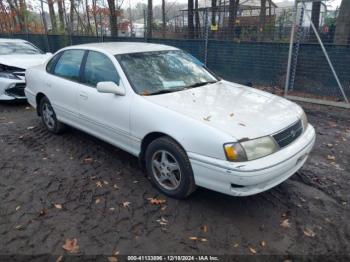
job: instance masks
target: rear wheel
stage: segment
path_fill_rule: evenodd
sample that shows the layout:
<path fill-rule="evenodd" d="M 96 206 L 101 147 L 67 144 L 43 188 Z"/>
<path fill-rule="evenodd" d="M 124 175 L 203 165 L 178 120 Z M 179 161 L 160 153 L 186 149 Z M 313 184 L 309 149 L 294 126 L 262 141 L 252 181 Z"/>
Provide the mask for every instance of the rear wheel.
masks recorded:
<path fill-rule="evenodd" d="M 51 132 L 56 134 L 60 133 L 65 129 L 65 125 L 57 120 L 55 112 L 49 100 L 45 97 L 43 97 L 40 101 L 40 106 L 39 104 L 41 118 L 43 123 L 47 130 Z"/>
<path fill-rule="evenodd" d="M 148 175 L 150 176 L 153 183 L 158 189 L 170 197 L 179 198 L 184 198 L 191 194 L 196 188 L 194 181 L 193 173 L 191 165 L 186 153 L 175 141 L 167 137 L 161 137 L 152 142 L 148 147 L 146 151 L 146 167 Z"/>

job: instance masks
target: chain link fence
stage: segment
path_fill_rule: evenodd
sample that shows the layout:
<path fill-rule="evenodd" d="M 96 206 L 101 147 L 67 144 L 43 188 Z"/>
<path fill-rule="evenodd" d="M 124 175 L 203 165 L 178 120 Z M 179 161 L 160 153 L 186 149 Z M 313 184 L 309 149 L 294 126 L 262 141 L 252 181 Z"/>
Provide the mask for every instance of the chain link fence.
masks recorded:
<path fill-rule="evenodd" d="M 338 10 L 328 10 L 322 1 L 316 13 L 312 2 L 300 3 L 296 6 L 279 7 L 272 0 L 260 1 L 246 0 L 235 6 L 229 5 L 227 1 L 219 1 L 219 6 L 190 9 L 183 9 L 164 23 L 150 19 L 145 9 L 143 21 L 137 23 L 130 21 L 128 25 L 119 29 L 118 36 L 110 36 L 109 28 L 96 27 L 99 32 L 98 36 L 79 35 L 67 33 L 63 35 L 20 34 L 2 33 L 1 37 L 21 38 L 26 39 L 47 52 L 55 52 L 64 46 L 95 42 L 126 41 L 134 41 L 155 43 L 171 45 L 185 50 L 206 63 L 207 67 L 225 79 L 243 84 L 248 84 L 278 94 L 302 98 L 308 101 L 315 99 L 334 102 L 345 102 L 350 94 L 350 43 L 346 32 L 342 34 L 336 21 L 342 18 Z M 314 24 L 317 34 L 313 30 L 311 20 Z M 105 16 L 103 22 L 109 19 Z"/>

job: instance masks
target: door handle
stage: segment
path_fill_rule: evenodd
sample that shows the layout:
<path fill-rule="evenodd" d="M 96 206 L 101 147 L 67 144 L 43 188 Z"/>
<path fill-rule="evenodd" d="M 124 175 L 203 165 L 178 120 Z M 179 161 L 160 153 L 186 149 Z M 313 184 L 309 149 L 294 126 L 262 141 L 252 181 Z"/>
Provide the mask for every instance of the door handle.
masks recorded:
<path fill-rule="evenodd" d="M 88 98 L 88 94 L 84 92 L 80 92 L 80 97 L 85 100 L 89 99 Z"/>

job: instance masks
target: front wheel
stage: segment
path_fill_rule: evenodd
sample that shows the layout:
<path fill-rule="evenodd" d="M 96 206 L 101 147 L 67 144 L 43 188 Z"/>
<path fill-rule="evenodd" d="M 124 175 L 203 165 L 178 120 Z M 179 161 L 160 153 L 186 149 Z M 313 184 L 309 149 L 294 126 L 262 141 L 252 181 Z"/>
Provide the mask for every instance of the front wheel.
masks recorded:
<path fill-rule="evenodd" d="M 40 102 L 39 108 L 42 121 L 47 130 L 51 132 L 56 134 L 60 133 L 64 130 L 65 126 L 65 125 L 57 120 L 55 112 L 49 100 L 45 97 L 43 97 Z"/>
<path fill-rule="evenodd" d="M 196 188 L 191 165 L 186 153 L 178 143 L 167 137 L 162 137 L 152 142 L 148 147 L 146 151 L 146 166 L 147 172 L 155 186 L 166 195 L 176 198 L 184 198 L 191 194 Z"/>

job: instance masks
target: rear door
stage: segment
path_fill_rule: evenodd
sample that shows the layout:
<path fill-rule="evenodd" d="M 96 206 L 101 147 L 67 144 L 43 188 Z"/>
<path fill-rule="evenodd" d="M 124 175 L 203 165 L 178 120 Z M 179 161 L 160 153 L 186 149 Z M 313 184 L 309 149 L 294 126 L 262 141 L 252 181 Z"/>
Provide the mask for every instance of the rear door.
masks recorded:
<path fill-rule="evenodd" d="M 44 84 L 46 88 L 48 97 L 56 113 L 58 119 L 69 124 L 75 125 L 79 115 L 78 108 L 78 94 L 80 77 L 81 65 L 86 51 L 77 49 L 68 49 L 59 54 L 50 61 L 47 67 L 47 71 L 48 73 Z"/>
<path fill-rule="evenodd" d="M 84 85 L 80 85 L 78 98 L 79 100 L 79 113 L 81 120 L 81 124 L 84 125 L 86 131 L 90 131 L 94 135 L 103 139 L 127 151 L 130 151 L 130 130 L 129 126 L 130 96 L 127 91 L 124 97 L 110 93 L 102 93 L 98 92 L 96 87 L 98 82 L 111 81 L 123 87 L 123 83 L 116 67 L 116 61 L 114 57 L 111 58 L 101 52 L 93 51 L 88 51 L 81 74 L 81 81 Z"/>

